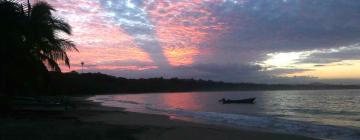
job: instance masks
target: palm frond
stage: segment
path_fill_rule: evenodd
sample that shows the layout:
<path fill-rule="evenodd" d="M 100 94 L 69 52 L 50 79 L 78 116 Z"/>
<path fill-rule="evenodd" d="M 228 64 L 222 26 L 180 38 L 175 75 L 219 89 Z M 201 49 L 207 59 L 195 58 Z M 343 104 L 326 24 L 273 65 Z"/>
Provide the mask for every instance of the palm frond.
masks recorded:
<path fill-rule="evenodd" d="M 41 1 L 36 3 L 35 3 L 32 8 L 31 11 L 31 16 L 34 17 L 50 16 L 51 16 L 51 12 L 54 11 L 56 10 L 51 6 L 51 5 L 46 2 Z"/>
<path fill-rule="evenodd" d="M 40 54 L 39 57 L 44 64 L 45 64 L 48 69 L 52 71 L 61 72 L 61 69 L 56 61 L 50 57 L 49 56 Z"/>
<path fill-rule="evenodd" d="M 63 20 L 59 19 L 52 19 L 52 25 L 53 23 L 52 27 L 53 27 L 55 31 L 59 31 L 64 32 L 69 35 L 73 34 L 72 33 L 72 30 L 70 25 Z"/>

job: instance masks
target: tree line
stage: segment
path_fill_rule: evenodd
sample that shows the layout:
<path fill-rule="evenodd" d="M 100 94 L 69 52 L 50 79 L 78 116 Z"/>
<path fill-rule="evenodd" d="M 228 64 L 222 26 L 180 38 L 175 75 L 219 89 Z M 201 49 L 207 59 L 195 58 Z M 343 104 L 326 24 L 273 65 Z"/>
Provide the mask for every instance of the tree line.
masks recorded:
<path fill-rule="evenodd" d="M 58 95 L 84 95 L 107 94 L 136 93 L 172 92 L 206 91 L 230 91 L 253 90 L 309 90 L 332 89 L 360 89 L 360 86 L 356 85 L 339 85 L 317 84 L 267 84 L 245 83 L 229 83 L 218 81 L 196 79 L 162 78 L 163 77 L 143 79 L 145 78 L 135 79 L 129 79 L 121 77 L 117 77 L 99 73 L 79 73 L 74 71 L 67 73 L 58 73 L 54 72 L 50 74 L 51 79 L 50 81 L 49 88 L 52 92 L 49 94 Z"/>

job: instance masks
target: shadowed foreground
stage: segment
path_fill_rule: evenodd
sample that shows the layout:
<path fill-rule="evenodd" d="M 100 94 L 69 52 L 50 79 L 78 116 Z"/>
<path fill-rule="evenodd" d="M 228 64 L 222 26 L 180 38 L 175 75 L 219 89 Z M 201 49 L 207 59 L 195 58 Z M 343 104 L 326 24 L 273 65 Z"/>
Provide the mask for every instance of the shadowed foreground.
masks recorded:
<path fill-rule="evenodd" d="M 185 122 L 171 120 L 164 116 L 135 113 L 126 112 L 115 108 L 111 108 L 103 107 L 93 103 L 88 102 L 82 99 L 76 99 L 75 103 L 78 108 L 66 111 L 61 108 L 24 107 L 15 109 L 18 111 L 2 112 L 0 116 L 0 140 L 36 139 L 39 140 L 45 139 L 58 140 L 56 139 L 81 140 L 104 139 L 108 140 L 131 139 L 149 140 L 186 139 L 202 139 L 217 140 L 236 139 L 257 140 L 264 139 L 285 140 L 289 139 L 296 140 L 310 140 L 313 138 L 284 134 L 278 134 L 263 132 L 242 130 L 212 125 L 196 124 Z"/>

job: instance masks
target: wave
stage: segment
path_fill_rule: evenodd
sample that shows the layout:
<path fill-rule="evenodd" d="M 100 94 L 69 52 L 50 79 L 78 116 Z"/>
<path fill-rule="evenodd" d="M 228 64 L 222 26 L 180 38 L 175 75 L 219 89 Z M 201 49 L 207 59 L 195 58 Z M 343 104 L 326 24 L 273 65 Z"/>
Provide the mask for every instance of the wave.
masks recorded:
<path fill-rule="evenodd" d="M 150 104 L 141 103 L 132 101 L 120 100 L 109 97 L 94 98 L 93 101 L 98 102 L 102 102 L 105 106 L 120 107 L 127 108 L 128 110 L 132 110 L 132 108 L 143 108 L 144 112 L 141 113 L 152 113 L 168 115 L 173 115 L 183 117 L 189 117 L 195 120 L 202 120 L 206 122 L 213 123 L 228 125 L 240 128 L 249 129 L 257 129 L 266 130 L 274 132 L 287 133 L 303 135 L 313 137 L 329 139 L 348 140 L 360 140 L 360 133 L 359 129 L 326 125 L 301 121 L 289 120 L 282 118 L 271 116 L 262 115 L 261 116 L 237 114 L 214 112 L 196 111 L 192 111 L 175 108 L 166 108 Z"/>
<path fill-rule="evenodd" d="M 241 128 L 269 130 L 277 132 L 288 133 L 303 135 L 311 137 L 325 138 L 329 139 L 358 140 L 360 139 L 360 134 L 359 130 L 352 129 L 346 128 L 342 128 L 334 126 L 315 124 L 299 121 L 289 120 L 267 116 L 255 116 L 236 114 L 223 113 L 213 112 L 201 112 L 189 111 L 178 109 L 163 109 L 147 106 L 146 109 L 162 112 L 169 114 L 190 117 L 197 119 L 205 120 L 209 122 L 215 122 L 219 123 L 233 126 Z"/>
<path fill-rule="evenodd" d="M 102 102 L 100 103 L 108 102 L 117 103 L 121 103 L 136 104 L 143 104 L 138 102 L 126 100 L 114 99 L 114 97 L 112 96 L 101 95 L 100 97 L 100 95 L 98 96 L 90 97 L 89 100 L 96 102 Z"/>

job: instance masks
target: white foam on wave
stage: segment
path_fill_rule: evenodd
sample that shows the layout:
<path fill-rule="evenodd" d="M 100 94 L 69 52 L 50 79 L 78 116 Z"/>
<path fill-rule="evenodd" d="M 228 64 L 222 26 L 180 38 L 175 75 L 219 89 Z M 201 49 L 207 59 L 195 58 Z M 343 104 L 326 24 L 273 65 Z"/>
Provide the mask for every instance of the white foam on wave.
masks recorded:
<path fill-rule="evenodd" d="M 341 128 L 333 126 L 314 124 L 306 122 L 297 121 L 289 120 L 267 116 L 254 116 L 237 114 L 233 114 L 213 112 L 203 112 L 189 111 L 178 109 L 164 109 L 156 108 L 149 106 L 145 107 L 150 110 L 155 111 L 163 112 L 168 114 L 184 116 L 204 120 L 211 122 L 215 122 L 242 128 L 259 129 L 269 130 L 278 132 L 289 133 L 321 138 L 343 140 L 360 140 L 360 131 L 347 128 Z"/>
<path fill-rule="evenodd" d="M 342 140 L 360 140 L 360 133 L 359 129 L 355 129 L 342 127 L 331 126 L 299 121 L 289 120 L 284 119 L 270 116 L 257 116 L 237 114 L 223 113 L 215 112 L 193 111 L 186 110 L 175 108 L 166 108 L 150 104 L 140 103 L 135 102 L 131 101 L 121 100 L 115 100 L 111 97 L 107 98 L 102 97 L 100 98 L 89 99 L 96 102 L 101 102 L 104 106 L 120 107 L 125 108 L 131 110 L 139 111 L 139 109 L 145 111 L 141 113 L 154 113 L 159 114 L 174 115 L 182 117 L 188 117 L 196 119 L 203 120 L 206 122 L 215 122 L 220 124 L 229 125 L 241 128 L 256 129 L 268 130 L 275 132 L 289 133 L 321 138 Z"/>

